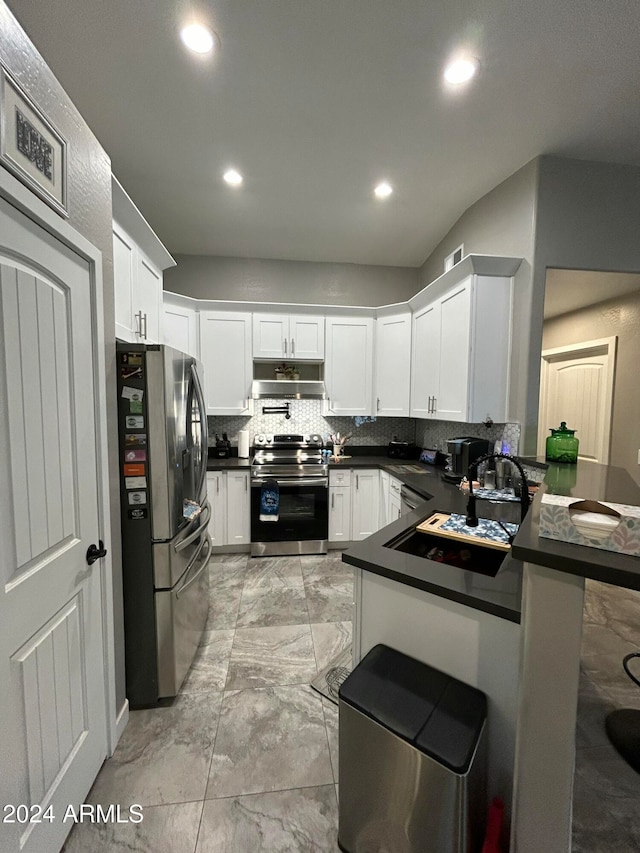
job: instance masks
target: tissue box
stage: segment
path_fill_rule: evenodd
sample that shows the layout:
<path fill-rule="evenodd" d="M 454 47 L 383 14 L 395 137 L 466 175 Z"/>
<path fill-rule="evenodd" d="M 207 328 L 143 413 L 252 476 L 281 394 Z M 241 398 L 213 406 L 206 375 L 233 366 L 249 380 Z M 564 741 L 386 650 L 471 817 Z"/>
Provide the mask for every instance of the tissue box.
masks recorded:
<path fill-rule="evenodd" d="M 540 536 L 574 544 L 636 556 L 640 556 L 640 507 L 606 502 L 599 502 L 558 495 L 544 494 L 541 501 L 539 527 Z"/>

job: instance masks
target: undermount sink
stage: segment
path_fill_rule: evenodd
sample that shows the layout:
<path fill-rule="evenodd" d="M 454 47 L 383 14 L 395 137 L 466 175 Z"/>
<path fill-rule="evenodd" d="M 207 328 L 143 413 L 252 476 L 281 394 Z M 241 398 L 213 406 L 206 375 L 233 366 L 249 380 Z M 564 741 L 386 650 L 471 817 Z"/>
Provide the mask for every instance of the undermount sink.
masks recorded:
<path fill-rule="evenodd" d="M 482 544 L 482 540 L 478 540 L 478 544 L 474 543 L 457 541 L 432 533 L 424 533 L 411 527 L 387 542 L 383 547 L 409 554 L 423 559 L 491 577 L 495 577 L 508 553 Z"/>

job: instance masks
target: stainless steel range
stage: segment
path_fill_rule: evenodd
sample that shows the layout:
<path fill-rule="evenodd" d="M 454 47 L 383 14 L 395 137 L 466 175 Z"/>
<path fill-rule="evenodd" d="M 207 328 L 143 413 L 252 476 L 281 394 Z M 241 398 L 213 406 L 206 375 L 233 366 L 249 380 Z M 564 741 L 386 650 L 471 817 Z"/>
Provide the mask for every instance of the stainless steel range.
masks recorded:
<path fill-rule="evenodd" d="M 254 459 L 251 472 L 251 555 L 256 556 L 311 554 L 326 554 L 328 545 L 328 464 L 322 458 L 323 441 L 321 435 L 280 434 L 276 435 L 258 434 L 254 440 Z M 268 497 L 270 504 L 265 512 L 265 501 Z"/>

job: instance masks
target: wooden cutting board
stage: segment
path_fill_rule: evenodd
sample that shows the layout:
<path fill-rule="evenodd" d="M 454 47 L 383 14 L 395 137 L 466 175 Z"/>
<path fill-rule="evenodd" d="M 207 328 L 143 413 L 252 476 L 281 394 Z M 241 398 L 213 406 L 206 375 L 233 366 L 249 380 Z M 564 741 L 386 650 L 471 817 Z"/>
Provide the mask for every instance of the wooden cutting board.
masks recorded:
<path fill-rule="evenodd" d="M 415 527 L 417 531 L 461 542 L 508 552 L 510 548 L 509 543 L 491 538 L 486 538 L 490 533 L 488 529 L 489 523 L 484 519 L 479 519 L 478 527 L 465 527 L 465 532 L 443 529 L 443 525 L 451 518 L 451 513 L 434 512 L 431 516 Z"/>

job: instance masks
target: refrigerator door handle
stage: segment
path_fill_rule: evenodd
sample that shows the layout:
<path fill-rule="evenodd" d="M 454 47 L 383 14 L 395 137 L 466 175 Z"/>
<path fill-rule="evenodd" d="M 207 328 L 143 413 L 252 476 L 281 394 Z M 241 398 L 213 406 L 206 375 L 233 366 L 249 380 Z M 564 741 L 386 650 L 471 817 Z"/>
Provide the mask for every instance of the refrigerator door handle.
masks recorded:
<path fill-rule="evenodd" d="M 204 505 L 201 514 L 197 517 L 200 522 L 199 526 L 173 547 L 178 554 L 199 537 L 202 532 L 207 526 L 211 516 L 211 508 L 208 499 Z"/>
<path fill-rule="evenodd" d="M 201 494 L 206 480 L 207 458 L 206 446 L 204 438 L 204 432 L 207 428 L 206 405 L 205 406 L 204 396 L 200 381 L 195 364 L 191 363 L 191 375 L 200 411 L 201 431 L 202 435 L 201 462 L 196 496 Z"/>
<path fill-rule="evenodd" d="M 176 598 L 178 598 L 191 586 L 207 567 L 212 549 L 212 543 L 210 538 L 208 535 L 203 541 L 196 554 L 191 561 L 185 571 L 185 575 L 189 572 L 192 567 L 197 561 L 205 545 L 207 546 L 207 553 L 202 565 L 198 571 L 190 578 L 181 585 L 176 591 Z"/>

